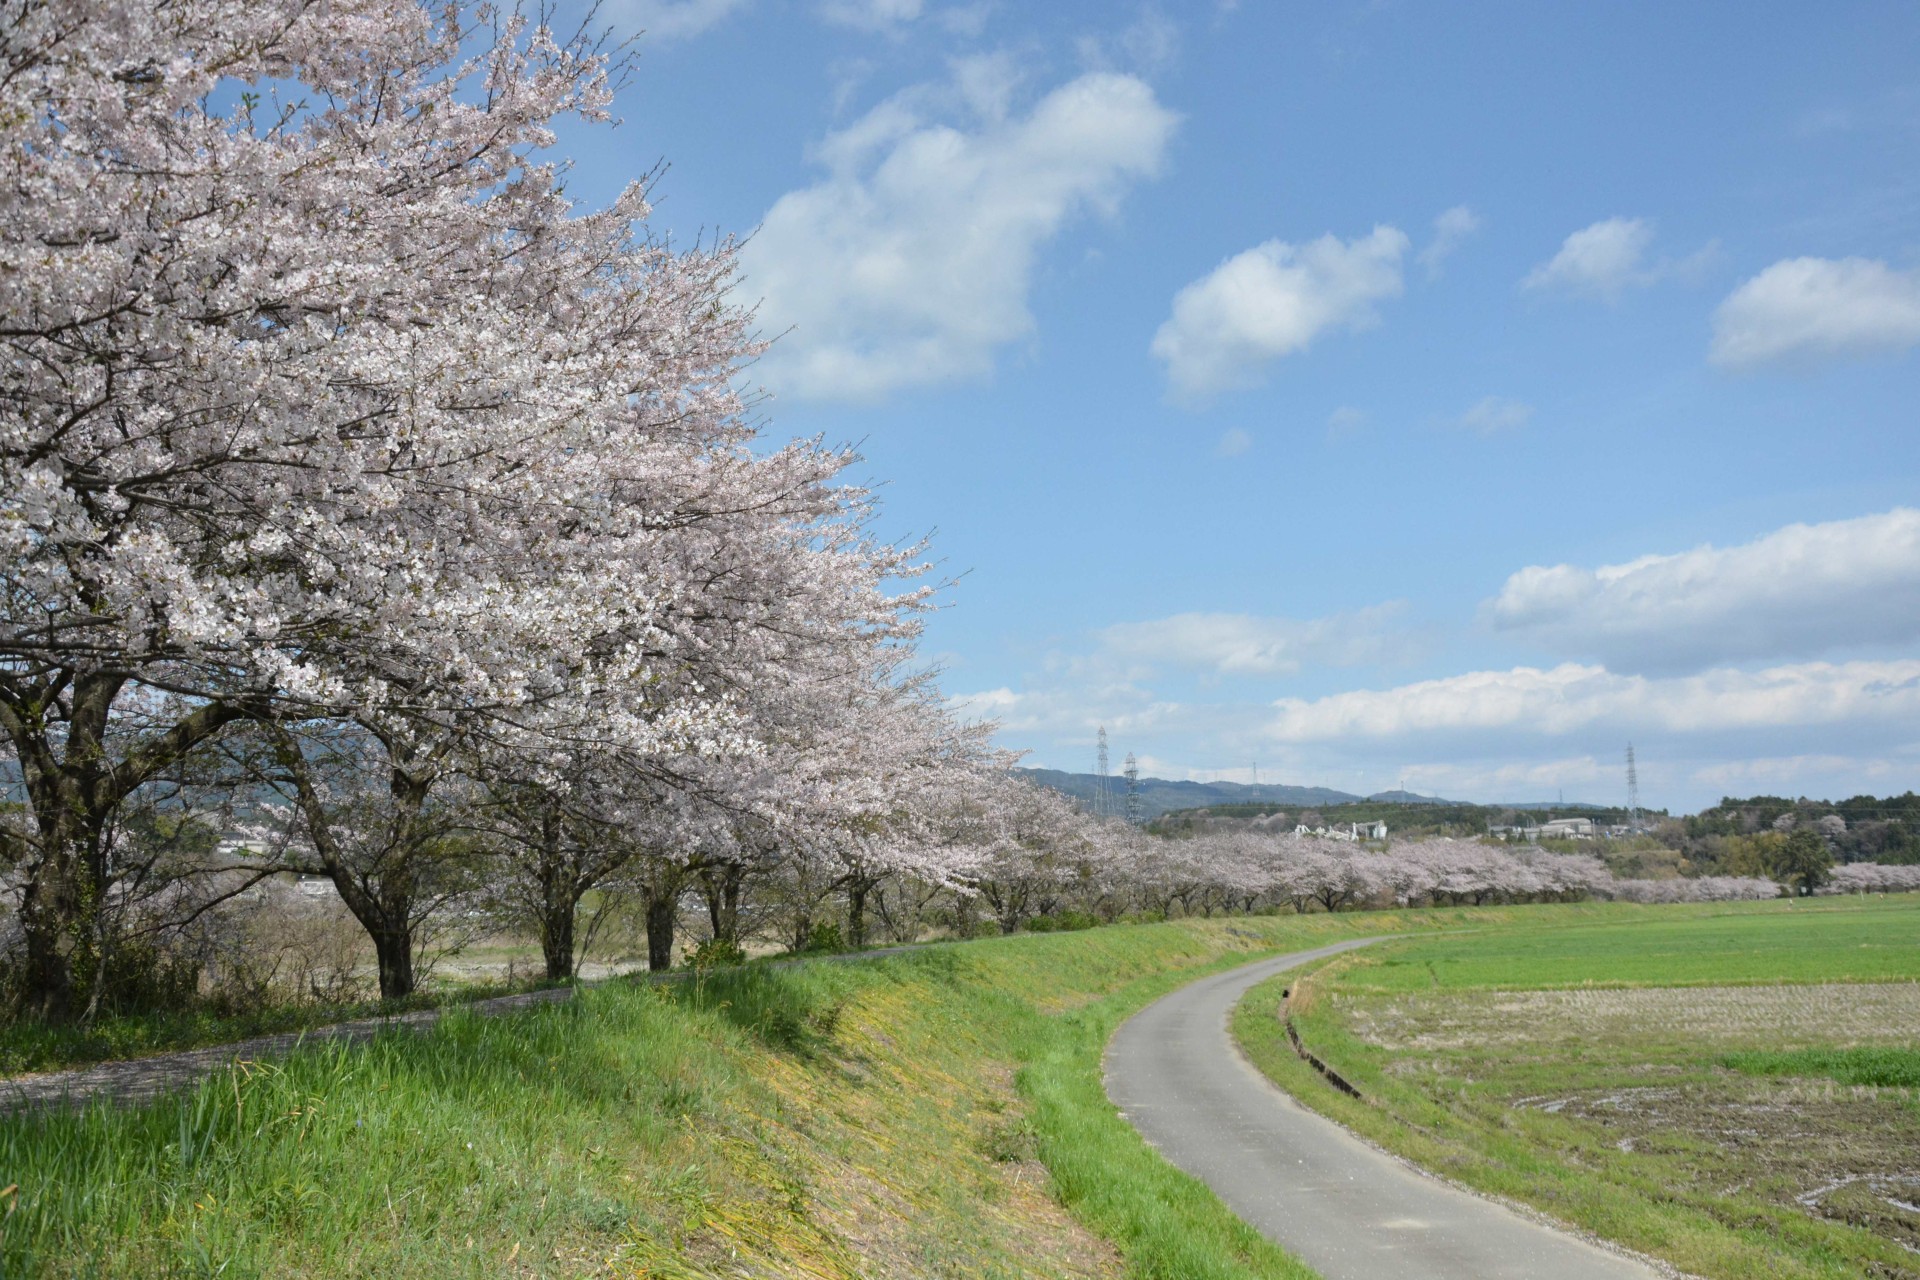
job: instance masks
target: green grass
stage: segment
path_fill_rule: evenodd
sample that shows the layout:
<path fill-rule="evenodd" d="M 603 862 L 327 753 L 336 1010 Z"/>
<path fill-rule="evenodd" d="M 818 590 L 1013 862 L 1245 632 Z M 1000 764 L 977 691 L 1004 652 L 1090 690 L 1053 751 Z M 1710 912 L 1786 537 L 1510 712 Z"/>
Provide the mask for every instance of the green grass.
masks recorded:
<path fill-rule="evenodd" d="M 17 1187 L 0 1222 L 0 1275 L 252 1276 L 755 1275 L 855 1276 L 865 1250 L 941 1275 L 1297 1276 L 1306 1274 L 1152 1154 L 1104 1102 L 1097 1064 L 1108 1031 L 1126 1011 L 1189 974 L 1289 944 L 1298 933 L 1347 932 L 1349 921 L 1320 919 L 1142 926 L 934 948 L 875 961 L 719 971 L 676 984 L 607 983 L 568 1002 L 493 1019 L 452 1011 L 433 1032 L 384 1035 L 360 1048 L 316 1047 L 273 1065 L 226 1073 L 183 1096 L 143 1108 L 15 1117 L 0 1123 L 0 1172 Z M 1127 1261 L 1062 1215 L 1048 1171 L 1025 1154 L 1057 1164 L 1057 1194 L 1122 1245 Z"/>
<path fill-rule="evenodd" d="M 352 1021 L 456 1004 L 553 986 L 537 979 L 512 983 L 463 983 L 438 986 L 399 1000 L 370 1000 L 336 1004 L 288 1003 L 240 1013 L 209 1008 L 121 1017 L 103 1017 L 87 1022 L 49 1022 L 28 1018 L 0 1024 L 0 1076 L 49 1070 L 221 1044 Z"/>
<path fill-rule="evenodd" d="M 1883 1087 L 1920 1088 L 1920 1049 L 1877 1046 L 1836 1049 L 1809 1049 L 1781 1052 L 1753 1051 L 1727 1054 L 1718 1058 L 1721 1065 L 1749 1075 L 1823 1077 L 1845 1084 Z"/>
<path fill-rule="evenodd" d="M 1309 1047 L 1359 1087 L 1363 1102 L 1338 1094 L 1295 1056 L 1275 1015 L 1285 978 L 1258 986 L 1235 1013 L 1234 1033 L 1260 1068 L 1311 1106 L 1421 1165 L 1710 1278 L 1919 1276 L 1920 1216 L 1899 1208 L 1920 1194 L 1911 1157 L 1920 1146 L 1914 1025 L 1875 1025 L 1848 1010 L 1885 1007 L 1909 1021 L 1916 1006 L 1904 987 L 1805 988 L 1796 983 L 1909 983 L 1920 978 L 1920 897 L 1728 905 L 1414 939 L 1345 956 L 1292 986 L 1295 1023 Z M 1840 1028 L 1884 1043 L 1846 1044 L 1834 1038 Z"/>
<path fill-rule="evenodd" d="M 1884 897 L 1861 900 L 1846 898 L 1699 905 L 1622 929 L 1605 923 L 1504 930 L 1465 942 L 1449 938 L 1397 948 L 1393 956 L 1366 975 L 1369 989 L 1385 992 L 1521 987 L 1721 985 L 1755 983 L 1909 980 L 1920 976 L 1920 913 L 1911 899 Z"/>
<path fill-rule="evenodd" d="M 1099 1061 L 1112 1031 L 1130 1012 L 1200 973 L 1357 934 L 1442 928 L 1496 931 L 1548 920 L 1567 926 L 1671 918 L 1694 909 L 1594 905 L 1193 921 L 986 940 L 871 960 L 712 972 L 672 984 L 609 982 L 562 1004 L 489 1019 L 455 1010 L 432 1032 L 383 1035 L 363 1047 L 322 1046 L 228 1074 L 147 1108 L 17 1117 L 0 1122 L 0 1182 L 17 1184 L 0 1213 L 0 1276 L 463 1276 L 838 1277 L 898 1273 L 961 1277 L 1127 1276 L 1155 1280 L 1309 1275 L 1147 1147 L 1104 1098 Z"/>

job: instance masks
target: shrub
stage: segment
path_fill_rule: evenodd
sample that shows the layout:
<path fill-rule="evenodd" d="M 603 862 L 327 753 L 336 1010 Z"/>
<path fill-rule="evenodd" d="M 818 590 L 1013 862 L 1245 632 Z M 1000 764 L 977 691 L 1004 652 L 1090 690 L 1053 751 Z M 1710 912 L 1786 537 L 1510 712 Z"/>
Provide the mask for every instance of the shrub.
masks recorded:
<path fill-rule="evenodd" d="M 710 938 L 696 945 L 687 956 L 687 967 L 697 970 L 706 970 L 739 966 L 746 962 L 746 954 L 738 942 L 727 938 Z"/>

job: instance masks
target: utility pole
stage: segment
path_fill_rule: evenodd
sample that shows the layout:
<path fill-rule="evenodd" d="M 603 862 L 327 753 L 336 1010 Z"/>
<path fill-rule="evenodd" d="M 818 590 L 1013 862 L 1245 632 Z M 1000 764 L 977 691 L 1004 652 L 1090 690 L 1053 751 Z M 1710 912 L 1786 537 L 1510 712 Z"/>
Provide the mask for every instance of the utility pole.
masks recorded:
<path fill-rule="evenodd" d="M 1103 725 L 1098 729 L 1097 746 L 1097 776 L 1096 793 L 1093 804 L 1094 816 L 1101 818 L 1113 816 L 1113 807 L 1111 789 L 1108 737 L 1105 729 Z"/>
<path fill-rule="evenodd" d="M 1630 742 L 1626 749 L 1626 769 L 1628 797 L 1629 834 L 1638 834 L 1640 827 L 1640 805 L 1634 747 Z"/>

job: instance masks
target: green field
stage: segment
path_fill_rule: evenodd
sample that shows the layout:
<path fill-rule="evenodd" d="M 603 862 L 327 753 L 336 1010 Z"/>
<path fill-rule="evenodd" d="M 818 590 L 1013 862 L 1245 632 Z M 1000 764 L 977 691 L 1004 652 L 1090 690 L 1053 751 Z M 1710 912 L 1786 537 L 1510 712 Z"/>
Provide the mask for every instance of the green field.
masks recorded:
<path fill-rule="evenodd" d="M 1283 980 L 1257 987 L 1235 1016 L 1235 1033 L 1264 1070 L 1311 1105 L 1422 1165 L 1707 1277 L 1920 1277 L 1920 1008 L 1920 899 L 1908 897 L 1725 905 L 1614 921 L 1577 921 L 1407 940 L 1344 958 L 1294 986 L 1290 1009 L 1306 1044 L 1360 1088 L 1361 1102 L 1336 1094 L 1290 1051 L 1276 1015 Z"/>
<path fill-rule="evenodd" d="M 1469 938 L 1450 938 L 1398 946 L 1389 957 L 1370 959 L 1366 981 L 1368 990 L 1401 991 L 1574 987 L 1584 985 L 1657 986 L 1912 980 L 1920 975 L 1920 898 L 1888 897 L 1864 899 L 1816 899 L 1696 906 L 1661 919 L 1636 919 L 1630 927 L 1554 926 L 1504 929 Z"/>

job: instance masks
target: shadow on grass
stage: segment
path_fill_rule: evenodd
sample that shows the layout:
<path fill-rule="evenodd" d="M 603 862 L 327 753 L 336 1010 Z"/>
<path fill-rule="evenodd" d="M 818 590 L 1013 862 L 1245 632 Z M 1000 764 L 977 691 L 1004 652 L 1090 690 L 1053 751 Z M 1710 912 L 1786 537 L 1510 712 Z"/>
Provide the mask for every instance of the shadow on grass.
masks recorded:
<path fill-rule="evenodd" d="M 669 999 L 690 1009 L 717 1014 L 770 1048 L 812 1058 L 829 1046 L 854 985 L 854 979 L 836 966 L 812 966 L 778 969 L 766 966 L 749 966 L 696 971 L 686 980 L 662 986 Z"/>

